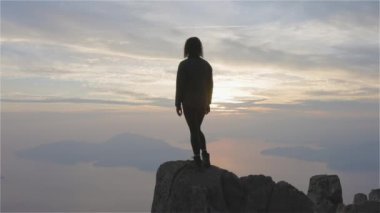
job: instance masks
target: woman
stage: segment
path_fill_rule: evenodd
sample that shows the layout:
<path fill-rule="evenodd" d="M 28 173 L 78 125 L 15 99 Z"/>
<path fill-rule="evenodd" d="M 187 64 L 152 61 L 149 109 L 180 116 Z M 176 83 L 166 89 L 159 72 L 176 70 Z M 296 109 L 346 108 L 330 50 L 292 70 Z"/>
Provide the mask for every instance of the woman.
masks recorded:
<path fill-rule="evenodd" d="M 186 59 L 180 62 L 177 73 L 175 105 L 178 116 L 182 116 L 182 109 L 189 127 L 191 136 L 191 143 L 194 155 L 194 161 L 199 168 L 203 164 L 206 168 L 210 166 L 210 159 L 209 154 L 206 149 L 206 143 L 204 135 L 201 130 L 201 126 L 204 116 L 210 112 L 210 107 L 212 96 L 213 85 L 212 68 L 208 62 L 203 58 L 202 42 L 196 37 L 192 37 L 186 40 L 184 51 L 184 56 Z M 202 161 L 200 157 L 200 150 L 202 150 Z"/>

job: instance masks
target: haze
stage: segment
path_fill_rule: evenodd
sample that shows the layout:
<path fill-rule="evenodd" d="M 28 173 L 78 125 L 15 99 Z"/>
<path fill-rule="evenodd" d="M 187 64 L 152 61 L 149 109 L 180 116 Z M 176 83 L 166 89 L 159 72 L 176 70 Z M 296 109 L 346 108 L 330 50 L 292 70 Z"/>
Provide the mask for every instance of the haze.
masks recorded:
<path fill-rule="evenodd" d="M 178 63 L 183 59 L 183 44 L 188 37 L 197 36 L 203 42 L 204 56 L 213 67 L 214 81 L 214 92 L 212 108 L 203 125 L 212 164 L 229 170 L 238 175 L 259 174 L 269 175 L 276 181 L 285 180 L 306 193 L 309 177 L 318 174 L 338 174 L 341 180 L 345 203 L 351 203 L 355 193 L 366 193 L 379 186 L 379 1 L 324 1 L 318 2 L 264 1 L 119 1 L 1 1 L 1 211 L 150 211 L 157 167 L 166 160 L 191 159 L 189 134 L 184 118 L 176 115 L 174 105 L 175 81 Z"/>

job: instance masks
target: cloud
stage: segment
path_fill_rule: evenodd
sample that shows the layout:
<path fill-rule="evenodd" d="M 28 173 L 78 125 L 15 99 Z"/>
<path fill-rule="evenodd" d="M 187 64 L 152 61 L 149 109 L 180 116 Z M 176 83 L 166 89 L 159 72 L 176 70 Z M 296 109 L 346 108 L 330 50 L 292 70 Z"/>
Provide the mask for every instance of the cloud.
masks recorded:
<path fill-rule="evenodd" d="M 300 100 L 296 103 L 292 104 L 262 104 L 258 103 L 259 106 L 268 107 L 276 109 L 291 110 L 320 110 L 328 112 L 347 112 L 358 113 L 364 111 L 370 113 L 378 113 L 379 109 L 378 101 L 367 100 L 369 101 L 361 100 L 363 101 L 339 100 L 323 101 L 317 100 Z"/>
<path fill-rule="evenodd" d="M 344 171 L 362 172 L 363 171 L 378 171 L 379 167 L 379 145 L 378 141 L 359 141 L 354 144 L 341 144 L 327 145 L 324 147 L 318 149 L 301 146 L 289 147 L 279 147 L 267 149 L 262 151 L 261 154 L 302 160 L 316 162 L 321 162 L 326 163 L 328 167 L 335 170 Z"/>
<path fill-rule="evenodd" d="M 359 32 L 351 31 L 347 33 L 345 29 L 339 29 L 332 26 L 328 23 L 317 21 L 303 23 L 293 23 L 285 26 L 280 23 L 275 23 L 232 30 L 233 35 L 214 39 L 213 49 L 210 50 L 213 61 L 220 61 L 237 66 L 242 65 L 248 66 L 256 64 L 281 68 L 295 72 L 307 73 L 313 71 L 326 70 L 342 70 L 351 73 L 362 72 L 375 72 L 378 65 L 378 57 L 379 53 L 376 47 L 378 43 L 376 39 L 377 33 L 374 32 L 363 38 Z M 228 35 L 229 29 L 225 29 Z"/>
<path fill-rule="evenodd" d="M 104 100 L 96 99 L 90 99 L 72 98 L 47 98 L 43 99 L 1 99 L 2 102 L 11 103 L 75 103 L 79 104 L 82 103 L 99 104 L 103 104 L 122 105 L 141 105 L 139 104 L 134 102 L 120 101 Z"/>
<path fill-rule="evenodd" d="M 356 42 L 359 47 L 353 51 L 363 49 L 361 45 L 375 47 L 377 42 L 377 31 L 372 28 L 377 25 L 376 3 L 366 2 L 359 3 L 307 2 L 300 4 L 291 3 L 253 2 L 224 2 L 217 6 L 213 3 L 207 2 L 201 5 L 185 2 L 162 2 L 155 4 L 128 2 L 124 3 L 86 2 L 52 3 L 11 3 L 5 2 L 3 8 L 4 24 L 3 31 L 6 37 L 21 37 L 74 45 L 82 44 L 83 47 L 107 50 L 114 52 L 143 56 L 147 58 L 160 56 L 175 58 L 187 35 L 192 34 L 198 34 L 205 39 L 206 44 L 212 47 L 208 49 L 216 60 L 251 64 L 255 62 L 285 66 L 306 68 L 310 69 L 321 63 L 325 66 L 334 66 L 340 57 L 330 58 L 335 54 L 328 54 L 332 49 L 344 47 Z M 372 61 L 377 56 L 366 54 L 362 58 L 370 57 Z M 22 15 L 16 15 L 15 11 L 22 11 Z M 45 11 L 55 11 L 49 14 Z M 113 10 L 112 14 L 106 13 Z"/>
<path fill-rule="evenodd" d="M 221 102 L 220 103 L 218 102 L 216 103 L 218 107 L 221 107 L 227 109 L 234 110 L 238 110 L 241 108 L 250 107 L 259 106 L 260 102 L 267 100 L 262 98 L 260 99 L 241 99 L 237 101 L 239 102 L 229 102 L 231 103 Z"/>
<path fill-rule="evenodd" d="M 134 167 L 146 171 L 155 171 L 160 164 L 168 160 L 185 159 L 190 155 L 189 151 L 171 146 L 163 141 L 134 134 L 126 133 L 115 136 L 103 143 L 94 143 L 74 141 L 62 141 L 48 144 L 44 144 L 34 147 L 19 151 L 15 154 L 25 159 L 35 160 L 51 162 L 60 164 L 73 165 L 80 163 L 91 163 L 95 166 L 114 167 Z"/>
<path fill-rule="evenodd" d="M 97 104 L 120 105 L 130 105 L 132 106 L 145 105 L 160 106 L 169 107 L 174 105 L 174 101 L 173 99 L 161 98 L 156 98 L 152 97 L 154 98 L 144 98 L 144 100 L 140 102 L 122 101 L 115 100 L 93 99 L 71 98 L 42 98 L 26 99 L 28 98 L 18 99 L 4 98 L 0 99 L 2 103 L 62 103 L 83 104 L 81 103 L 90 104 Z"/>
<path fill-rule="evenodd" d="M 305 93 L 312 95 L 310 96 L 328 96 L 333 97 L 337 96 L 344 97 L 344 96 L 349 97 L 356 96 L 361 97 L 365 99 L 371 97 L 378 96 L 379 92 L 379 89 L 374 87 L 359 87 L 361 88 L 357 88 L 350 90 L 334 90 L 336 91 L 330 90 L 329 91 L 323 90 L 319 90 L 309 91 Z"/>
<path fill-rule="evenodd" d="M 378 88 L 378 30 L 378 2 L 372 2 L 221 2 L 217 5 L 213 2 L 205 2 L 201 5 L 190 2 L 58 2 L 2 2 L 2 76 L 12 78 L 29 78 L 32 83 L 36 77 L 46 77 L 54 81 L 76 81 L 87 86 L 80 97 L 65 97 L 66 101 L 70 99 L 85 100 L 117 100 L 132 102 L 139 102 L 141 97 L 147 97 L 146 101 L 159 106 L 173 106 L 168 97 L 173 97 L 177 64 L 181 59 L 183 45 L 186 38 L 195 35 L 199 36 L 204 44 L 205 56 L 214 67 L 215 81 L 215 92 L 219 91 L 218 102 L 225 101 L 225 107 L 232 109 L 239 106 L 227 103 L 233 101 L 238 102 L 241 94 L 247 94 L 246 99 L 264 99 L 273 103 L 294 103 L 298 100 L 345 100 L 378 99 L 374 90 Z M 35 96 L 27 84 L 6 92 L 7 97 L 16 93 L 27 92 Z M 66 92 L 62 89 L 54 88 L 49 95 L 56 96 Z M 139 96 L 119 92 L 120 88 L 145 95 Z M 228 90 L 231 97 L 223 98 Z M 232 81 L 234 85 L 226 85 Z"/>

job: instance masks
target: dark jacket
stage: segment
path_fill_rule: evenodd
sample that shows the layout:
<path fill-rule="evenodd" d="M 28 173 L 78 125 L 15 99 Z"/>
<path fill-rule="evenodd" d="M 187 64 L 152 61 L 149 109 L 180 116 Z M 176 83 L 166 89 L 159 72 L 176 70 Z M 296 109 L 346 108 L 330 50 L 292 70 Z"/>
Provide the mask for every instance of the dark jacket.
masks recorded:
<path fill-rule="evenodd" d="M 176 89 L 175 106 L 180 107 L 182 102 L 182 107 L 201 108 L 205 108 L 211 104 L 213 86 L 212 67 L 207 61 L 202 58 L 198 57 L 190 57 L 182 61 L 181 61 L 178 67 L 176 83 Z"/>

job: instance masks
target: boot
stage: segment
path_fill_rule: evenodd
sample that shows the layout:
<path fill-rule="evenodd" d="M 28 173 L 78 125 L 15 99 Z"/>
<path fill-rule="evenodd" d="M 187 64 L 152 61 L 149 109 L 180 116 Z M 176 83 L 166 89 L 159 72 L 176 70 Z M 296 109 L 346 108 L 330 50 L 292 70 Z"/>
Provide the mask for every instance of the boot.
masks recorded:
<path fill-rule="evenodd" d="M 203 164 L 205 168 L 209 168 L 211 164 L 210 165 L 210 160 L 209 153 L 206 151 L 202 151 L 202 158 Z"/>

